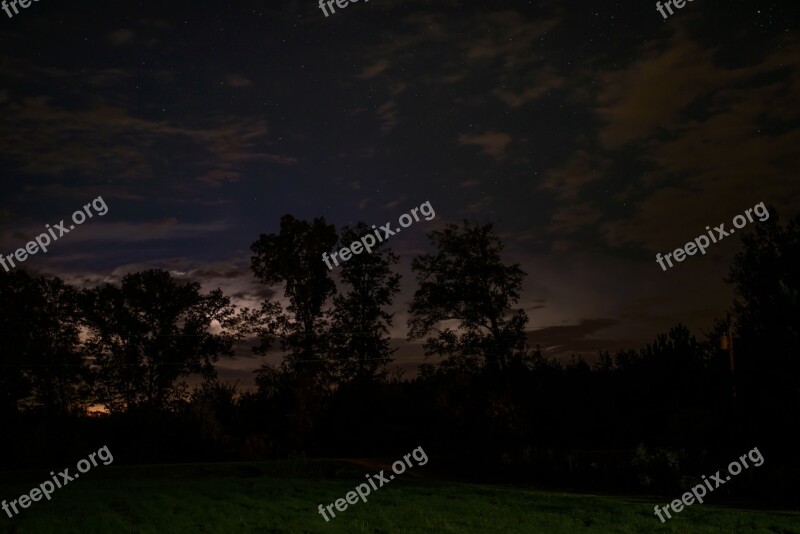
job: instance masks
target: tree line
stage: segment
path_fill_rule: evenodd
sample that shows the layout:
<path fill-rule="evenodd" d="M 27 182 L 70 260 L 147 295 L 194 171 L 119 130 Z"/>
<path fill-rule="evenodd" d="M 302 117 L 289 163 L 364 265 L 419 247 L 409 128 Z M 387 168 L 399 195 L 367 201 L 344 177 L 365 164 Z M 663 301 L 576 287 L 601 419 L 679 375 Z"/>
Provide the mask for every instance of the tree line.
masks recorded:
<path fill-rule="evenodd" d="M 798 310 L 800 217 L 781 227 L 776 214 L 744 237 L 726 280 L 734 286 L 736 299 L 699 340 L 680 324 L 640 349 L 601 354 L 591 365 L 579 357 L 564 365 L 548 359 L 527 341 L 528 316 L 518 305 L 526 272 L 503 260 L 503 245 L 492 224 L 465 221 L 428 233 L 431 250 L 412 259 L 416 288 L 408 309 L 408 338 L 421 341 L 432 362 L 421 365 L 417 377 L 402 377 L 387 367 L 394 357 L 389 334 L 401 277 L 392 270 L 400 259 L 383 242 L 370 254 L 355 255 L 337 270 L 338 284 L 321 260 L 322 254 L 355 241 L 370 229 L 362 222 L 338 231 L 321 217 L 307 222 L 286 214 L 277 233 L 261 235 L 252 245 L 251 272 L 266 287 L 282 287 L 287 306 L 266 297 L 258 309 L 237 309 L 219 289 L 204 294 L 198 283 L 182 280 L 161 269 L 128 274 L 118 283 L 78 289 L 56 277 L 34 276 L 20 269 L 0 274 L 0 420 L 20 437 L 16 443 L 3 443 L 6 462 L 24 457 L 33 463 L 43 429 L 60 436 L 66 448 L 77 447 L 92 433 L 113 432 L 127 461 L 180 461 L 226 459 L 263 459 L 290 454 L 329 455 L 390 455 L 414 442 L 445 456 L 438 464 L 456 469 L 464 460 L 474 464 L 473 476 L 531 479 L 555 485 L 669 491 L 735 449 L 758 446 L 772 467 L 752 476 L 764 478 L 748 487 L 761 491 L 800 473 L 800 463 L 791 453 L 800 443 L 795 424 L 800 413 Z M 280 366 L 261 366 L 256 372 L 257 390 L 244 392 L 217 379 L 214 362 L 233 355 L 236 342 L 255 335 L 258 355 L 278 348 L 286 355 Z M 89 419 L 87 409 L 102 404 L 111 415 Z M 191 375 L 203 376 L 203 385 L 190 391 L 184 380 Z M 732 342 L 735 348 L 735 372 L 723 344 Z"/>

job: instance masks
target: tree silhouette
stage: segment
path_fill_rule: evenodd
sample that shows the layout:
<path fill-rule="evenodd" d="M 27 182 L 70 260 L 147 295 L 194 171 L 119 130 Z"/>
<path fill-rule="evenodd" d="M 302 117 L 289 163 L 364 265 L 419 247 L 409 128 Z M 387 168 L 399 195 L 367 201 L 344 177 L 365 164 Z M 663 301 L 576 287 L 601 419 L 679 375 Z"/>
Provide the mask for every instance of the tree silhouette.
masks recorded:
<path fill-rule="evenodd" d="M 2 414 L 16 413 L 18 406 L 18 402 L 31 394 L 32 390 L 31 379 L 27 372 L 33 339 L 27 324 L 27 319 L 32 307 L 28 304 L 37 292 L 35 280 L 24 271 L 16 269 L 8 273 L 0 272 L 0 331 L 2 335 L 0 339 L 0 402 L 2 402 Z"/>
<path fill-rule="evenodd" d="M 89 377 L 89 369 L 84 363 L 79 334 L 80 309 L 78 303 L 78 292 L 59 278 L 55 277 L 50 279 L 40 278 L 41 296 L 41 313 L 37 314 L 36 320 L 29 323 L 29 327 L 37 334 L 37 346 L 33 353 L 33 366 L 31 373 L 34 392 L 38 403 L 44 406 L 50 414 L 64 414 L 78 411 L 84 408 L 88 393 L 86 385 Z"/>
<path fill-rule="evenodd" d="M 216 374 L 212 364 L 221 355 L 231 356 L 234 334 L 227 332 L 213 333 L 209 331 L 213 321 L 223 327 L 232 325 L 235 309 L 219 289 L 202 296 L 200 286 L 197 282 L 181 283 L 162 269 L 125 275 L 120 287 L 109 284 L 85 292 L 86 321 L 91 333 L 87 346 L 94 356 L 94 363 L 98 366 L 99 398 L 111 409 L 118 410 L 140 404 L 161 409 L 175 392 L 174 382 L 178 377 L 196 373 L 210 378 Z"/>
<path fill-rule="evenodd" d="M 442 231 L 431 232 L 428 237 L 437 249 L 436 255 L 424 254 L 412 260 L 412 270 L 417 273 L 418 287 L 410 307 L 409 339 L 420 339 L 428 335 L 425 344 L 426 355 L 435 354 L 446 356 L 444 364 L 462 365 L 472 369 L 481 364 L 490 370 L 504 369 L 512 359 L 523 358 L 526 349 L 524 329 L 528 319 L 523 309 L 512 313 L 512 306 L 518 301 L 525 274 L 517 264 L 506 266 L 499 257 L 503 247 L 491 224 L 479 225 L 464 221 L 463 229 L 451 223 Z M 457 321 L 457 330 L 441 325 L 443 321 Z"/>
<path fill-rule="evenodd" d="M 791 221 L 785 228 L 778 225 L 778 218 L 773 209 L 773 215 L 769 220 L 755 226 L 755 232 L 742 236 L 743 250 L 736 255 L 727 280 L 734 285 L 736 293 L 734 305 L 735 330 L 744 351 L 763 353 L 760 357 L 765 367 L 771 368 L 779 374 L 800 370 L 800 361 L 797 357 L 797 350 L 800 339 L 800 328 L 797 323 L 800 318 L 800 301 L 797 296 L 800 291 L 800 215 Z"/>
<path fill-rule="evenodd" d="M 4 412 L 15 411 L 20 400 L 27 400 L 27 404 L 43 406 L 49 414 L 61 414 L 78 410 L 81 398 L 81 387 L 86 369 L 82 362 L 78 330 L 78 315 L 75 290 L 58 278 L 33 277 L 23 270 L 18 269 L 8 273 L 0 273 L 0 345 L 0 401 Z"/>
<path fill-rule="evenodd" d="M 399 291 L 400 274 L 392 274 L 391 266 L 399 261 L 398 256 L 384 248 L 382 241 L 371 252 L 363 251 L 342 264 L 339 273 L 342 282 L 348 286 L 348 293 L 334 297 L 334 308 L 331 314 L 330 349 L 333 357 L 338 364 L 339 378 L 345 381 L 371 378 L 388 364 L 394 351 L 389 348 L 389 329 L 393 315 L 383 309 L 392 304 L 394 297 Z M 367 224 L 360 222 L 353 228 L 345 227 L 342 231 L 339 247 L 348 246 L 372 230 Z"/>
<path fill-rule="evenodd" d="M 284 293 L 290 303 L 285 313 L 277 303 L 264 302 L 258 319 L 267 322 L 268 327 L 258 331 L 262 343 L 257 352 L 264 353 L 269 349 L 276 337 L 280 340 L 281 348 L 288 351 L 285 363 L 288 370 L 294 374 L 303 376 L 314 383 L 324 382 L 330 367 L 322 361 L 325 354 L 324 335 L 327 325 L 323 308 L 325 303 L 335 292 L 335 286 L 322 259 L 322 253 L 329 253 L 337 240 L 334 226 L 326 224 L 324 218 L 317 218 L 310 224 L 287 214 L 281 218 L 280 234 L 264 234 L 250 247 L 254 254 L 251 259 L 252 271 L 263 284 L 284 284 Z"/>
<path fill-rule="evenodd" d="M 769 434 L 775 446 L 794 456 L 800 443 L 800 435 L 788 430 L 795 428 L 800 414 L 800 359 L 797 354 L 800 343 L 800 302 L 797 297 L 800 290 L 800 216 L 796 217 L 784 227 L 778 225 L 778 217 L 774 209 L 770 209 L 771 218 L 754 227 L 754 232 L 742 236 L 743 250 L 736 255 L 727 280 L 734 285 L 736 296 L 733 308 L 735 371 L 737 395 L 744 409 L 750 413 L 754 433 Z"/>

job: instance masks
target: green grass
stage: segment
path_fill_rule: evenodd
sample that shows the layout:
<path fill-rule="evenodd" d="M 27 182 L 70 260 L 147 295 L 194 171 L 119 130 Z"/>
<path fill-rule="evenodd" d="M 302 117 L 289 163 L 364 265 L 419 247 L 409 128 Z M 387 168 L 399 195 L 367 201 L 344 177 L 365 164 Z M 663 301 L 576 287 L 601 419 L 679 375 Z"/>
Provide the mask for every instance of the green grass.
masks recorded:
<path fill-rule="evenodd" d="M 372 470 L 337 462 L 310 462 L 308 468 L 285 463 L 209 464 L 130 467 L 98 467 L 53 494 L 52 500 L 35 502 L 11 519 L 0 510 L 0 532 L 5 533 L 226 533 L 325 533 L 550 533 L 603 532 L 628 533 L 660 532 L 737 533 L 800 533 L 800 516 L 796 513 L 767 512 L 727 509 L 706 504 L 691 506 L 663 525 L 653 514 L 653 502 L 631 498 L 567 494 L 415 479 L 414 470 L 425 471 L 417 466 L 370 495 L 367 503 L 357 502 L 327 524 L 317 512 L 317 504 L 329 504 L 355 488 Z M 0 477 L 0 499 L 13 500 L 47 478 L 47 472 L 10 473 Z"/>

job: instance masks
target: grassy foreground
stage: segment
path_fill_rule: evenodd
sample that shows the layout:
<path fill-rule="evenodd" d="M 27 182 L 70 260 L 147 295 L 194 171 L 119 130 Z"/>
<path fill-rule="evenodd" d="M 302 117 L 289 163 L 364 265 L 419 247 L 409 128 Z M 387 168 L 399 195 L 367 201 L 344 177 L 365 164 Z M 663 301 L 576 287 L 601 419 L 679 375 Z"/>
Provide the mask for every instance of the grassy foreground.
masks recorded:
<path fill-rule="evenodd" d="M 5 533 L 265 533 L 492 533 L 657 532 L 740 533 L 800 533 L 800 515 L 793 513 L 744 511 L 694 504 L 663 525 L 654 515 L 652 502 L 627 498 L 553 493 L 431 481 L 416 477 L 413 468 L 370 495 L 367 503 L 357 502 L 327 524 L 317 512 L 317 505 L 333 503 L 364 480 L 364 475 L 378 470 L 336 462 L 318 463 L 311 478 L 299 473 L 309 469 L 283 463 L 208 464 L 130 467 L 98 467 L 61 489 L 55 491 L 51 501 L 34 502 L 11 520 L 0 509 L 0 532 Z M 12 500 L 47 479 L 46 471 L 0 475 L 0 500 Z"/>

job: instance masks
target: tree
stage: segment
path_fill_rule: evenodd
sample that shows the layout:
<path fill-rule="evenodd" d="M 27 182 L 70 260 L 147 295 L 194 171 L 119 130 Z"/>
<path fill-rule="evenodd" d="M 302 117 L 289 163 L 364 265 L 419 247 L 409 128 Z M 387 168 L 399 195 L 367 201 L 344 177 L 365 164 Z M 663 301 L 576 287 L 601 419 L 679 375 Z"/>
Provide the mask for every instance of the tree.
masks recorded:
<path fill-rule="evenodd" d="M 412 260 L 412 270 L 417 273 L 418 287 L 410 307 L 409 339 L 420 339 L 428 335 L 425 344 L 426 355 L 437 354 L 447 357 L 442 364 L 461 366 L 473 369 L 480 364 L 490 370 L 502 370 L 514 359 L 523 359 L 526 350 L 524 330 L 528 320 L 524 310 L 511 311 L 518 300 L 525 275 L 518 264 L 504 265 L 500 257 L 503 245 L 495 234 L 491 223 L 479 225 L 464 221 L 463 229 L 450 223 L 444 230 L 431 232 L 428 237 L 437 250 L 436 255 L 424 254 Z M 457 321 L 457 330 L 440 325 L 446 321 Z"/>
<path fill-rule="evenodd" d="M 785 228 L 778 225 L 778 215 L 772 209 L 773 215 L 769 220 L 755 227 L 755 232 L 742 236 L 743 250 L 736 255 L 726 281 L 734 285 L 736 294 L 734 305 L 735 331 L 743 344 L 741 348 L 750 351 L 763 352 L 764 363 L 777 367 L 778 374 L 787 371 L 786 365 L 795 370 L 800 370 L 800 359 L 796 357 L 800 335 L 800 301 L 797 296 L 800 291 L 800 216 L 794 218 Z"/>
<path fill-rule="evenodd" d="M 38 404 L 42 405 L 50 414 L 65 414 L 82 410 L 88 398 L 87 382 L 89 378 L 89 369 L 85 364 L 79 335 L 80 323 L 80 311 L 78 303 L 78 291 L 57 277 L 49 279 L 40 278 L 41 296 L 41 309 L 27 325 L 36 333 L 37 346 L 33 353 L 31 375 L 34 394 Z"/>
<path fill-rule="evenodd" d="M 26 372 L 29 362 L 27 358 L 31 352 L 30 345 L 33 339 L 26 324 L 26 311 L 31 308 L 28 303 L 36 293 L 36 282 L 24 271 L 17 269 L 8 273 L 0 272 L 0 330 L 3 334 L 0 338 L 0 402 L 2 402 L 2 414 L 16 413 L 18 406 L 18 402 L 31 394 L 32 388 L 30 377 Z"/>
<path fill-rule="evenodd" d="M 394 297 L 399 291 L 400 274 L 392 274 L 391 265 L 399 262 L 398 256 L 388 250 L 381 250 L 383 241 L 370 252 L 365 250 L 341 265 L 339 273 L 342 282 L 349 287 L 348 293 L 334 297 L 334 309 L 331 314 L 330 345 L 333 357 L 338 364 L 339 378 L 345 381 L 374 378 L 391 360 L 389 328 L 392 324 L 393 315 L 383 309 L 392 304 Z M 347 246 L 371 231 L 367 224 L 360 222 L 352 229 L 346 226 L 342 231 L 339 247 Z"/>
<path fill-rule="evenodd" d="M 800 302 L 797 297 L 800 290 L 800 215 L 783 227 L 778 224 L 778 215 L 772 208 L 770 218 L 754 227 L 754 232 L 742 235 L 743 250 L 736 255 L 726 281 L 734 285 L 736 298 L 733 305 L 734 333 L 735 378 L 739 399 L 756 413 L 760 424 L 784 429 L 795 424 L 800 410 L 800 388 L 797 381 L 800 374 L 800 359 L 797 354 L 800 343 Z"/>
<path fill-rule="evenodd" d="M 181 283 L 162 269 L 125 275 L 120 287 L 109 284 L 85 292 L 86 323 L 92 335 L 86 344 L 94 355 L 94 362 L 99 368 L 100 397 L 113 411 L 141 404 L 162 409 L 176 392 L 175 382 L 178 377 L 200 372 L 206 379 L 216 375 L 212 364 L 220 355 L 231 356 L 234 334 L 226 331 L 235 321 L 234 308 L 219 289 L 204 295 L 200 293 L 200 285 L 195 282 Z M 212 324 L 218 324 L 222 332 L 211 333 Z"/>
<path fill-rule="evenodd" d="M 264 302 L 260 312 L 260 319 L 267 322 L 267 327 L 258 330 L 261 343 L 256 352 L 264 353 L 271 347 L 275 338 L 280 340 L 281 349 L 289 351 L 284 366 L 294 374 L 303 376 L 304 381 L 311 383 L 323 383 L 330 370 L 324 362 L 326 321 L 323 307 L 325 303 L 335 292 L 335 286 L 322 259 L 323 253 L 329 253 L 338 239 L 334 226 L 326 224 L 324 218 L 317 218 L 310 224 L 287 214 L 281 218 L 279 234 L 264 234 L 250 247 L 254 254 L 251 259 L 252 272 L 264 284 L 284 284 L 284 293 L 290 302 L 285 313 L 277 303 Z"/>
<path fill-rule="evenodd" d="M 81 359 L 76 291 L 59 278 L 32 277 L 25 271 L 18 269 L 8 273 L 0 273 L 0 330 L 3 334 L 0 340 L 0 402 L 4 412 L 16 411 L 19 401 L 26 400 L 28 404 L 43 406 L 49 414 L 65 414 L 79 409 L 83 392 L 81 388 L 87 370 Z"/>

